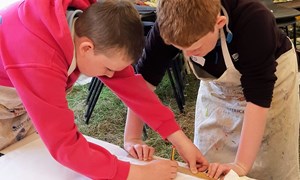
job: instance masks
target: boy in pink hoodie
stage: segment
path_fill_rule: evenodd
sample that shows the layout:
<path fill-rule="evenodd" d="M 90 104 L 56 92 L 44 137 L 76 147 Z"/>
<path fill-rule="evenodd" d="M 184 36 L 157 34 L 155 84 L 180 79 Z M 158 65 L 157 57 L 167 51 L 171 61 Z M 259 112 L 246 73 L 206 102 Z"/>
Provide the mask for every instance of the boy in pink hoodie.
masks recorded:
<path fill-rule="evenodd" d="M 93 0 L 26 0 L 13 4 L 8 8 L 0 11 L 0 126 L 0 149 L 5 147 L 31 133 L 32 123 L 53 157 L 63 165 L 92 179 L 172 179 L 176 177 L 177 163 L 173 161 L 163 160 L 153 161 L 147 165 L 141 166 L 131 164 L 119 160 L 102 147 L 86 141 L 75 125 L 73 111 L 69 109 L 66 98 L 66 94 L 81 73 L 90 76 L 97 76 L 129 107 L 153 129 L 175 146 L 182 157 L 194 172 L 198 170 L 206 170 L 208 163 L 199 151 L 182 131 L 176 122 L 173 113 L 161 103 L 154 93 L 148 88 L 142 76 L 134 74 L 131 64 L 139 57 L 143 47 L 143 28 L 138 15 L 132 4 L 126 1 L 110 0 L 97 2 Z M 143 157 L 148 160 L 152 156 L 148 153 L 150 147 L 146 146 Z M 9 136 L 5 134 L 10 127 L 13 132 Z M 76 10 L 66 10 L 71 7 Z"/>

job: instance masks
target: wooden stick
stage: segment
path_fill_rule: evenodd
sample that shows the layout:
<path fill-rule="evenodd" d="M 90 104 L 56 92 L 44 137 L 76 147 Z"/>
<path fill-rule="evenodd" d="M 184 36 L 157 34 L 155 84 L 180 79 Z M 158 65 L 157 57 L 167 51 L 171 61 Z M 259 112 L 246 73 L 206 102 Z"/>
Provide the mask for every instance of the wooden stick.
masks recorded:
<path fill-rule="evenodd" d="M 208 180 L 216 180 L 212 178 L 211 179 L 208 175 L 207 177 L 207 174 L 202 172 L 197 172 L 199 173 L 193 174 L 190 170 L 190 169 L 180 166 L 178 166 L 178 172 L 192 176 Z"/>
<path fill-rule="evenodd" d="M 190 169 L 180 166 L 178 166 L 178 172 L 192 176 L 197 177 L 204 179 L 211 180 L 215 180 L 212 178 L 208 177 L 206 173 L 200 172 L 199 172 L 195 174 L 193 174 L 190 170 Z M 169 159 L 174 160 L 176 149 L 174 146 L 172 146 L 171 157 L 171 158 Z"/>

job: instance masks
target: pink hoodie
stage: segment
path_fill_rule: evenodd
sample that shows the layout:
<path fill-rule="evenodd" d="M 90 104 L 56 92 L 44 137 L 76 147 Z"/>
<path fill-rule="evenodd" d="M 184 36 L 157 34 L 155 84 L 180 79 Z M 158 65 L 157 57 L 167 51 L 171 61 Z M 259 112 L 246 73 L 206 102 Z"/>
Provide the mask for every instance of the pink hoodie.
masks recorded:
<path fill-rule="evenodd" d="M 73 111 L 69 109 L 66 97 L 66 90 L 74 84 L 80 73 L 77 68 L 68 78 L 67 71 L 71 63 L 74 49 L 71 36 L 66 18 L 66 12 L 68 5 L 83 10 L 96 0 L 24 0 L 26 1 L 16 3 L 4 10 L 0 11 L 0 85 L 5 86 L 15 87 L 27 111 L 42 139 L 52 156 L 60 163 L 92 179 L 126 179 L 128 175 L 130 166 L 128 162 L 119 161 L 116 157 L 100 146 L 88 142 L 78 130 L 74 122 L 74 116 Z M 131 66 L 122 71 L 115 73 L 114 77 L 110 78 L 104 77 L 99 77 L 121 100 L 144 120 L 149 126 L 160 134 L 164 138 L 180 129 L 174 118 L 173 113 L 159 101 L 156 95 L 148 89 L 145 82 L 141 75 L 135 75 Z"/>

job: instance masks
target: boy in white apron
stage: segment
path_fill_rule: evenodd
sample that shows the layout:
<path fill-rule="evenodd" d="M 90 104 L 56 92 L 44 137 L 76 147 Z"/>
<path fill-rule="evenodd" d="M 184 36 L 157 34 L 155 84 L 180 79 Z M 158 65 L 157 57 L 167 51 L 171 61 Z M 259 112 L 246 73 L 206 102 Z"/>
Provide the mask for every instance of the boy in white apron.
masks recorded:
<path fill-rule="evenodd" d="M 211 177 L 218 178 L 232 169 L 240 175 L 246 175 L 253 178 L 262 179 L 294 180 L 299 178 L 299 156 L 298 152 L 299 124 L 299 90 L 297 76 L 298 71 L 296 54 L 292 44 L 283 32 L 277 27 L 274 17 L 271 12 L 258 1 L 248 0 L 239 1 L 235 0 L 193 0 L 186 2 L 179 0 L 161 0 L 158 6 L 157 17 L 157 23 L 149 34 L 143 55 L 136 68 L 148 82 L 155 86 L 160 82 L 164 70 L 168 67 L 166 61 L 176 55 L 181 49 L 190 58 L 189 63 L 195 75 L 201 80 L 196 107 L 194 142 L 211 163 L 208 172 Z M 135 118 L 129 117 L 133 123 Z"/>

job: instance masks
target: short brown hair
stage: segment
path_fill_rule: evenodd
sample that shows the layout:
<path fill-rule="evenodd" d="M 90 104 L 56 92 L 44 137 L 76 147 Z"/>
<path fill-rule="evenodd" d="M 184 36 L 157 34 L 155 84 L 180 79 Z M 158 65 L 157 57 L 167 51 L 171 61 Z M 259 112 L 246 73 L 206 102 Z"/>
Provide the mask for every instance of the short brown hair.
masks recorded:
<path fill-rule="evenodd" d="M 75 29 L 76 35 L 80 37 L 85 36 L 92 40 L 94 44 L 95 48 L 95 53 L 109 54 L 116 53 L 112 51 L 121 50 L 127 56 L 135 61 L 138 59 L 142 51 L 144 44 L 144 37 L 143 26 L 141 22 L 139 14 L 134 7 L 132 2 L 124 0 L 98 0 L 98 2 L 94 3 L 81 14 L 77 20 L 75 25 Z"/>
<path fill-rule="evenodd" d="M 217 17 L 221 9 L 221 5 L 220 0 L 160 0 L 158 4 L 157 13 L 157 20 L 160 31 L 162 37 L 167 44 L 174 44 L 183 47 L 188 47 L 190 46 L 202 37 L 208 33 L 214 31 L 214 27 L 216 23 Z"/>

